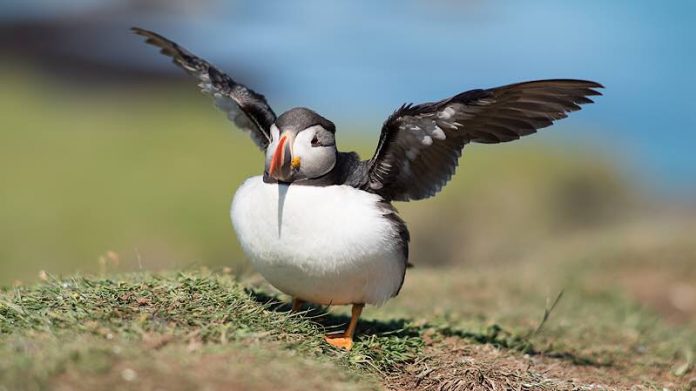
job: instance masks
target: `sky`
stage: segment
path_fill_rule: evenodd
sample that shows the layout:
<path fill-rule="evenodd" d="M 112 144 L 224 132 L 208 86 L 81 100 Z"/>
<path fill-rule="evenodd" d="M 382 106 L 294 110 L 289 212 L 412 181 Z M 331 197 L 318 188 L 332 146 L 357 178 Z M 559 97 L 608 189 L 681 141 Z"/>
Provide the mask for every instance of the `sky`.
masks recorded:
<path fill-rule="evenodd" d="M 179 71 L 125 32 L 128 26 L 137 25 L 158 31 L 225 69 L 245 69 L 254 72 L 249 85 L 267 96 L 277 113 L 295 106 L 309 106 L 334 121 L 339 128 L 378 129 L 384 118 L 402 103 L 438 100 L 468 89 L 492 87 L 513 82 L 547 78 L 590 79 L 604 84 L 606 89 L 593 105 L 563 121 L 563 125 L 577 133 L 563 132 L 547 137 L 551 140 L 589 140 L 607 153 L 628 162 L 633 172 L 652 184 L 690 193 L 696 189 L 696 99 L 696 2 L 686 1 L 457 1 L 238 1 L 217 1 L 196 3 L 178 2 L 167 12 L 116 14 L 107 23 L 124 33 L 113 39 L 107 52 L 93 40 L 93 55 L 111 56 L 108 61 L 139 65 L 167 72 Z M 9 1 L 4 18 L 46 18 L 118 2 L 87 0 L 56 3 L 49 1 Z"/>

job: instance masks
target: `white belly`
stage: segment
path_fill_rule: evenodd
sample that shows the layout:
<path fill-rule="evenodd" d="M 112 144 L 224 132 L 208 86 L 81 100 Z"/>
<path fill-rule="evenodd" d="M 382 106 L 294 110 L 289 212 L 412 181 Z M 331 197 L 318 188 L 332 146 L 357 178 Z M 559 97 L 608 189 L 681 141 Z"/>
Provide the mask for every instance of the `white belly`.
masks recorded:
<path fill-rule="evenodd" d="M 391 221 L 383 216 L 387 210 L 379 203 L 379 196 L 347 186 L 330 186 L 326 187 L 263 183 L 262 176 L 247 179 L 235 194 L 231 210 L 232 221 L 243 250 L 254 266 L 271 284 L 284 293 L 311 302 L 321 304 L 347 304 L 358 303 L 381 304 L 396 294 L 402 284 L 405 268 L 405 256 L 400 244 L 398 231 Z"/>

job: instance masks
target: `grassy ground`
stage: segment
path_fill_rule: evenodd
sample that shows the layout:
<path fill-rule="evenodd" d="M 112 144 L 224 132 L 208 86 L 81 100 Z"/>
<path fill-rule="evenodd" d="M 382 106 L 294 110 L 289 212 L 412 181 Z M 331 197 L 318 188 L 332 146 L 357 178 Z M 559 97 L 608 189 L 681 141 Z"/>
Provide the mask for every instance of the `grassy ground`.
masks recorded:
<path fill-rule="evenodd" d="M 608 388 L 625 389 L 638 384 L 643 389 L 679 389 L 693 383 L 693 348 L 696 342 L 694 328 L 667 324 L 652 311 L 610 289 L 595 293 L 583 288 L 568 287 L 545 323 L 541 324 L 546 307 L 540 289 L 512 283 L 511 276 L 492 267 L 471 278 L 461 271 L 429 269 L 411 271 L 401 297 L 380 309 L 368 309 L 361 325 L 358 340 L 353 352 L 336 351 L 322 341 L 323 332 L 341 327 L 348 319 L 341 310 L 328 313 L 322 308 L 305 308 L 304 313 L 294 314 L 261 283 L 250 280 L 239 282 L 229 275 L 198 272 L 159 275 L 143 274 L 116 275 L 108 278 L 47 278 L 42 284 L 6 290 L 0 297 L 0 386 L 7 390 L 76 389 L 249 389 L 432 389 L 559 389 Z"/>

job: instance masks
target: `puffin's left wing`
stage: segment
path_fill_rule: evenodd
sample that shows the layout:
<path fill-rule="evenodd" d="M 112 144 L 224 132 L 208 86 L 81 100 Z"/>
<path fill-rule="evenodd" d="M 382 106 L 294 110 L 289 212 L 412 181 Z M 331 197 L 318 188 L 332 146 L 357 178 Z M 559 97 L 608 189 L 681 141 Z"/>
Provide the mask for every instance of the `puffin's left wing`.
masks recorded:
<path fill-rule="evenodd" d="M 508 142 L 533 133 L 538 129 L 549 126 L 555 121 L 566 117 L 568 112 L 579 110 L 581 104 L 592 103 L 588 96 L 601 95 L 596 89 L 603 87 L 599 84 L 589 81 L 560 79 L 536 81 L 514 84 L 496 88 L 472 90 L 441 101 L 416 105 L 403 105 L 389 117 L 383 125 L 380 140 L 373 158 L 367 162 L 367 174 L 362 185 L 364 189 L 381 195 L 388 200 L 404 201 L 424 199 L 434 195 L 446 184 L 454 173 L 463 148 L 468 142 L 491 143 Z"/>
<path fill-rule="evenodd" d="M 265 150 L 271 141 L 270 128 L 276 118 L 275 114 L 268 104 L 264 96 L 236 82 L 230 77 L 213 66 L 206 61 L 194 55 L 175 43 L 154 32 L 135 27 L 131 30 L 147 38 L 146 42 L 160 48 L 162 54 L 172 57 L 174 63 L 199 80 L 199 85 L 204 93 L 212 95 L 218 108 L 225 112 L 230 120 L 234 122 L 236 126 L 250 135 L 259 148 Z"/>

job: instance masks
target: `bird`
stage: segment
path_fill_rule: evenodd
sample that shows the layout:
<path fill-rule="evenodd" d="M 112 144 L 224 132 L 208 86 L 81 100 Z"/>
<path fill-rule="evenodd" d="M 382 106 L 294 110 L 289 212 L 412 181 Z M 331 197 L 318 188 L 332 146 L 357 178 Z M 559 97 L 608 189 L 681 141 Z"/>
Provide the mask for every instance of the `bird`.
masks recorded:
<path fill-rule="evenodd" d="M 264 173 L 244 180 L 234 195 L 229 215 L 241 248 L 253 266 L 271 285 L 292 298 L 292 312 L 299 310 L 304 303 L 351 306 L 351 319 L 344 331 L 326 334 L 325 340 L 336 348 L 350 350 L 360 315 L 365 305 L 380 305 L 400 293 L 409 263 L 409 229 L 392 204 L 398 201 L 415 201 L 433 197 L 448 183 L 454 174 L 464 147 L 471 143 L 493 144 L 514 141 L 549 126 L 592 101 L 589 97 L 600 95 L 601 84 L 588 80 L 552 79 L 516 83 L 493 88 L 469 90 L 435 102 L 401 105 L 384 121 L 374 155 L 363 161 L 357 153 L 338 151 L 335 124 L 313 110 L 303 107 L 293 108 L 277 116 L 263 95 L 238 82 L 208 62 L 161 35 L 135 26 L 132 31 L 146 38 L 146 42 L 157 47 L 177 65 L 197 80 L 202 92 L 211 96 L 216 104 L 237 127 L 248 134 L 265 156 Z"/>

